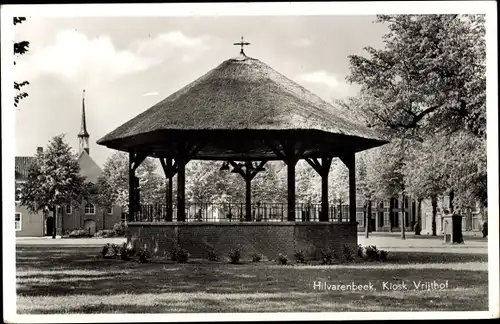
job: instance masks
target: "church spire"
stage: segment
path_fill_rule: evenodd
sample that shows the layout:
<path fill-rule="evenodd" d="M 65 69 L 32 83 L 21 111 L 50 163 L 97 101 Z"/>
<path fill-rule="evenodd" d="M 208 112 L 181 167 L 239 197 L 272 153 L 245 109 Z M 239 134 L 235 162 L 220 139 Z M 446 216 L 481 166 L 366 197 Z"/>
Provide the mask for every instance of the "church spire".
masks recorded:
<path fill-rule="evenodd" d="M 80 153 L 84 151 L 86 151 L 88 155 L 89 153 L 89 134 L 87 131 L 86 125 L 85 104 L 85 90 L 83 90 L 82 105 L 81 126 L 80 132 L 79 132 L 77 136 L 79 139 L 79 149 Z"/>

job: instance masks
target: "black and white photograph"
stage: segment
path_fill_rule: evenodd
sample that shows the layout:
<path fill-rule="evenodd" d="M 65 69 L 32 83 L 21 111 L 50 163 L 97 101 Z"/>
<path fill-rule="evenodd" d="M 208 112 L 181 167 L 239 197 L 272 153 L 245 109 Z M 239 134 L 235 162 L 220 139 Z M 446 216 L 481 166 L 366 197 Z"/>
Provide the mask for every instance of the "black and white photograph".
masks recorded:
<path fill-rule="evenodd" d="M 348 2 L 141 4 L 2 5 L 2 139 L 3 277 L 4 323 L 127 322 L 157 321 L 168 322 L 220 320 L 249 321 L 385 319 L 499 318 L 498 99 L 496 1 L 430 2 Z"/>

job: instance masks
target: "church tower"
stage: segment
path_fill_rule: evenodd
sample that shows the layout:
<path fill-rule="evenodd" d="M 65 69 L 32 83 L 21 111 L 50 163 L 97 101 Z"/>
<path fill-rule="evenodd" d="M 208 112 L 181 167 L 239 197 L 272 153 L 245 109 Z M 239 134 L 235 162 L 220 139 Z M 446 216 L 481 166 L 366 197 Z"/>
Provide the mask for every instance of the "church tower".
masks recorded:
<path fill-rule="evenodd" d="M 89 154 L 89 134 L 87 131 L 86 125 L 85 104 L 85 90 L 83 90 L 82 105 L 81 125 L 81 129 L 77 136 L 79 140 L 79 151 L 81 154 L 84 150 L 85 151 Z"/>

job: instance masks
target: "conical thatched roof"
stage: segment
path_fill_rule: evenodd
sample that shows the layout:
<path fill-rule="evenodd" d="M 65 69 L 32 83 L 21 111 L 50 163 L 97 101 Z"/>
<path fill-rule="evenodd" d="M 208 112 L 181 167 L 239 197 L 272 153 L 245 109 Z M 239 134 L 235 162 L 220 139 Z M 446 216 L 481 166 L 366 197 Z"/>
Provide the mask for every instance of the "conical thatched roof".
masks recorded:
<path fill-rule="evenodd" d="M 125 151 L 130 150 L 133 145 L 138 147 L 137 137 L 144 139 L 149 133 L 148 143 L 155 142 L 152 137 L 162 133 L 163 143 L 168 136 L 167 132 L 211 131 L 210 135 L 219 131 L 232 131 L 234 135 L 238 132 L 258 131 L 262 134 L 275 131 L 288 131 L 296 133 L 297 131 L 320 132 L 326 135 L 345 136 L 352 140 L 365 141 L 364 145 L 359 145 L 358 151 L 387 143 L 375 131 L 342 118 L 334 107 L 304 88 L 295 83 L 257 59 L 244 56 L 227 60 L 206 74 L 119 127 L 99 140 L 98 144 Z"/>

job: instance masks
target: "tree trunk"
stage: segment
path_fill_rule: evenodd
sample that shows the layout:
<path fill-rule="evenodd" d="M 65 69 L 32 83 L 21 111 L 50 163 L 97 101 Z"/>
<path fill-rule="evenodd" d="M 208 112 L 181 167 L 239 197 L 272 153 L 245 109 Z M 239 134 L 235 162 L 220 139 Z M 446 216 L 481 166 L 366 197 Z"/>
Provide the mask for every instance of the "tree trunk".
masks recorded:
<path fill-rule="evenodd" d="M 54 221 L 53 222 L 53 229 L 52 238 L 54 239 L 56 238 L 57 222 L 57 208 L 53 208 Z"/>
<path fill-rule="evenodd" d="M 417 235 L 421 235 L 422 226 L 422 222 L 421 207 L 422 199 L 419 198 L 418 200 L 417 215 L 417 222 L 415 226 L 415 234 Z"/>
<path fill-rule="evenodd" d="M 370 227 L 371 223 L 371 200 L 368 200 L 367 205 L 368 208 L 366 217 L 365 232 L 365 237 L 368 238 L 369 238 Z"/>
<path fill-rule="evenodd" d="M 64 222 L 65 208 L 62 207 L 60 208 L 61 212 L 61 238 L 64 234 Z"/>
<path fill-rule="evenodd" d="M 454 192 L 452 189 L 449 194 L 449 204 L 450 214 L 454 215 L 454 206 L 453 202 L 454 198 Z"/>
<path fill-rule="evenodd" d="M 389 218 L 390 226 L 389 231 L 392 232 L 393 232 L 394 223 L 393 216 L 394 218 L 393 209 L 393 198 L 390 198 L 389 203 Z"/>
<path fill-rule="evenodd" d="M 401 207 L 402 212 L 401 213 L 401 225 L 400 223 L 401 231 L 401 239 L 405 240 L 406 238 L 405 228 L 406 224 L 405 219 L 405 197 L 403 194 L 402 198 Z"/>
<path fill-rule="evenodd" d="M 437 209 L 437 205 L 438 199 L 437 201 L 437 196 L 433 196 L 432 198 L 431 196 L 432 212 L 432 236 L 436 236 L 437 234 L 436 223 Z"/>

